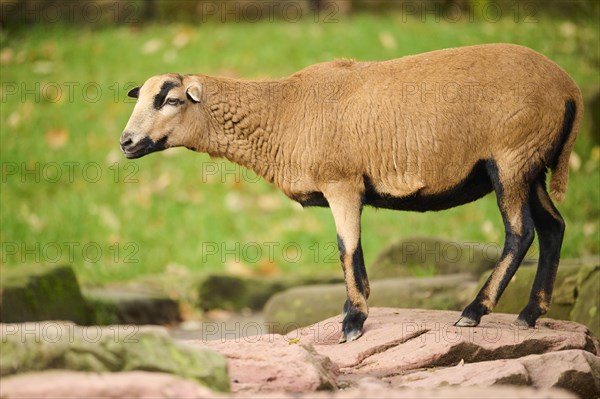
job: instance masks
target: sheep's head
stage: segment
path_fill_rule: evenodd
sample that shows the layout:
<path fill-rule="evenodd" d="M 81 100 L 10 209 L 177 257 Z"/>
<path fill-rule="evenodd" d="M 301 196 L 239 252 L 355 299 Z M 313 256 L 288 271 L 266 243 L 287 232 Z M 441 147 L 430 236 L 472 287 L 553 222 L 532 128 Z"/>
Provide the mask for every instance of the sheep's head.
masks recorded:
<path fill-rule="evenodd" d="M 137 98 L 137 103 L 121 137 L 120 142 L 121 148 L 126 157 L 130 159 L 138 158 L 153 152 L 159 151 L 172 147 L 192 147 L 191 135 L 193 127 L 198 123 L 194 119 L 194 112 L 190 112 L 190 108 L 201 100 L 201 85 L 191 77 L 172 74 L 150 77 L 141 87 L 137 87 L 129 91 L 128 95 L 133 98 Z"/>

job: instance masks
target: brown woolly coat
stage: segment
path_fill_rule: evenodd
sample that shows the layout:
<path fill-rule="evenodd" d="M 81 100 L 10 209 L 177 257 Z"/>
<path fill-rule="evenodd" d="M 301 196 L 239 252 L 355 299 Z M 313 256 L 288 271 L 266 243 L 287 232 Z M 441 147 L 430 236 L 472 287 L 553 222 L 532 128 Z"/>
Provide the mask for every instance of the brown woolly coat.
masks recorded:
<path fill-rule="evenodd" d="M 204 126 L 192 135 L 185 146 L 217 156 L 224 156 L 255 171 L 279 187 L 289 196 L 302 202 L 316 192 L 323 192 L 327 183 L 344 181 L 360 191 L 366 176 L 379 194 L 405 198 L 414 194 L 429 195 L 447 191 L 466 178 L 480 159 L 494 159 L 505 176 L 504 180 L 522 184 L 547 167 L 552 169 L 551 192 L 558 200 L 564 195 L 568 177 L 568 160 L 582 114 L 581 94 L 573 80 L 551 60 L 528 48 L 506 44 L 494 44 L 443 50 L 381 62 L 358 62 L 342 60 L 312 65 L 285 79 L 253 82 L 194 75 L 183 76 L 183 82 L 194 80 L 202 85 L 204 103 L 196 117 Z M 572 133 L 563 144 L 560 138 L 567 100 L 575 100 L 577 110 Z"/>

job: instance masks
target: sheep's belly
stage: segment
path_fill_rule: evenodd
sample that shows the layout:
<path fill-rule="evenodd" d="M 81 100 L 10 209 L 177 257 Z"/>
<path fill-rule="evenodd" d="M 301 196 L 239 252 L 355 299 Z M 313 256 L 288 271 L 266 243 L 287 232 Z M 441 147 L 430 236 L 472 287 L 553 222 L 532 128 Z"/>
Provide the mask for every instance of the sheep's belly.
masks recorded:
<path fill-rule="evenodd" d="M 447 209 L 462 205 L 476 200 L 491 192 L 493 188 L 490 180 L 486 172 L 484 162 L 480 161 L 473 168 L 467 177 L 452 187 L 443 191 L 434 193 L 423 194 L 422 191 L 418 191 L 411 195 L 399 197 L 385 193 L 378 192 L 369 178 L 365 176 L 365 192 L 363 204 L 381 208 L 416 211 L 420 212 Z"/>
<path fill-rule="evenodd" d="M 476 200 L 491 192 L 493 188 L 486 171 L 484 162 L 480 161 L 473 168 L 467 177 L 449 189 L 433 194 L 424 194 L 420 191 L 408 196 L 398 197 L 385 193 L 378 192 L 368 176 L 364 176 L 365 192 L 363 198 L 363 204 L 379 208 L 425 212 L 447 209 L 462 205 Z M 305 207 L 315 206 L 320 207 L 330 207 L 323 193 L 317 191 L 298 195 L 292 195 L 291 198 Z"/>

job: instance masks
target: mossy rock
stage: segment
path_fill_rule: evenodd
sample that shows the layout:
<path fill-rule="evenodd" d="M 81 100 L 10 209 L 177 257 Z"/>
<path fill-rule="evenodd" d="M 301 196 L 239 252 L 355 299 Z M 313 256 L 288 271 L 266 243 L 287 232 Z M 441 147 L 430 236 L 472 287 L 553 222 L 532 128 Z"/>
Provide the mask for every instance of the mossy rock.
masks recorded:
<path fill-rule="evenodd" d="M 297 287 L 278 293 L 269 299 L 264 308 L 264 318 L 266 323 L 273 333 L 285 334 L 296 329 L 310 325 L 341 313 L 343 304 L 346 299 L 346 290 L 344 284 L 323 284 Z"/>
<path fill-rule="evenodd" d="M 260 310 L 272 295 L 292 287 L 323 282 L 341 282 L 341 277 L 334 277 L 326 275 L 304 276 L 288 276 L 280 278 L 268 277 L 241 277 L 224 274 L 209 274 L 200 279 L 197 286 L 198 298 L 197 306 L 204 310 L 216 309 L 237 310 L 245 309 Z"/>
<path fill-rule="evenodd" d="M 92 309 L 82 296 L 78 282 L 74 272 L 70 266 L 56 265 L 48 266 L 32 265 L 20 267 L 14 270 L 3 270 L 0 280 L 0 321 L 4 323 L 14 323 L 30 321 L 55 320 L 69 320 L 82 325 L 95 323 L 95 315 Z"/>
<path fill-rule="evenodd" d="M 471 293 L 476 283 L 469 274 L 456 274 L 443 276 L 379 280 L 371 282 L 371 296 L 368 301 L 370 307 L 389 307 L 452 310 L 460 310 L 472 300 Z M 265 320 L 274 332 L 284 334 L 297 328 L 304 327 L 341 313 L 343 303 L 346 299 L 346 290 L 344 284 L 328 284 L 296 287 L 274 295 L 266 304 L 264 310 Z"/>
<path fill-rule="evenodd" d="M 97 324 L 103 325 L 112 324 L 124 324 L 145 325 L 152 324 L 161 325 L 174 324 L 181 321 L 178 302 L 155 290 L 149 289 L 143 289 L 137 286 L 124 284 L 84 290 L 83 294 L 90 305 L 94 307 L 97 318 Z"/>
<path fill-rule="evenodd" d="M 483 272 L 492 268 L 498 259 L 501 248 L 491 244 L 469 243 L 462 243 L 427 237 L 413 237 L 392 244 L 384 249 L 369 268 L 369 275 L 371 280 L 402 277 L 418 277 L 459 273 L 470 273 L 476 278 Z"/>
<path fill-rule="evenodd" d="M 566 260 L 568 261 L 562 261 L 558 268 L 553 293 L 552 305 L 545 317 L 566 320 L 572 320 L 571 315 L 572 310 L 577 300 L 581 288 L 578 281 L 580 272 L 587 267 L 579 263 Z M 522 266 L 516 271 L 515 275 L 508 285 L 498 303 L 494 308 L 494 312 L 518 314 L 525 306 L 528 302 L 535 275 L 537 270 L 536 266 Z M 485 283 L 491 272 L 486 272 L 481 276 L 476 294 L 481 286 Z M 598 287 L 596 287 L 597 294 Z"/>
<path fill-rule="evenodd" d="M 166 331 L 140 328 L 135 326 L 83 327 L 64 322 L 42 322 L 40 323 L 10 324 L 1 324 L 1 339 L 0 376 L 51 369 L 61 369 L 97 372 L 113 372 L 138 370 L 168 373 L 196 381 L 212 389 L 226 392 L 230 390 L 226 359 L 218 353 L 208 348 L 193 347 L 178 343 L 169 337 Z"/>
<path fill-rule="evenodd" d="M 570 314 L 570 319 L 585 325 L 598 337 L 600 337 L 600 265 L 594 266 L 586 266 L 582 267 L 577 276 L 577 297 Z"/>

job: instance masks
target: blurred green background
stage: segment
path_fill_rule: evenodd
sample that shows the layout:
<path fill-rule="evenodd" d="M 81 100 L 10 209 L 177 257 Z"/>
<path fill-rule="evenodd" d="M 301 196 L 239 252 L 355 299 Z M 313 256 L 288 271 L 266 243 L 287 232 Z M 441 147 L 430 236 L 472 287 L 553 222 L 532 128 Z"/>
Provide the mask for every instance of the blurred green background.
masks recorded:
<path fill-rule="evenodd" d="M 235 165 L 182 149 L 174 149 L 129 162 L 119 151 L 119 137 L 134 106 L 125 93 L 152 75 L 166 72 L 197 73 L 255 79 L 286 76 L 310 64 L 334 59 L 383 60 L 449 47 L 498 42 L 520 43 L 546 55 L 563 67 L 578 83 L 586 101 L 586 116 L 571 162 L 571 178 L 565 202 L 557 205 L 568 224 L 562 257 L 577 257 L 599 253 L 600 149 L 598 118 L 600 84 L 599 1 L 468 2 L 464 1 L 105 1 L 55 2 L 1 0 L 0 35 L 1 94 L 0 110 L 2 175 L 0 201 L 1 268 L 16 268 L 24 264 L 73 264 L 81 283 L 89 285 L 132 279 L 143 275 L 181 273 L 190 270 L 224 271 L 242 275 L 270 275 L 339 270 L 334 223 L 327 209 L 301 208 L 270 185 Z M 461 241 L 476 241 L 502 246 L 504 231 L 493 194 L 480 201 L 440 213 L 407 213 L 367 208 L 363 214 L 363 244 L 367 266 L 387 244 L 409 236 L 434 236 Z"/>

